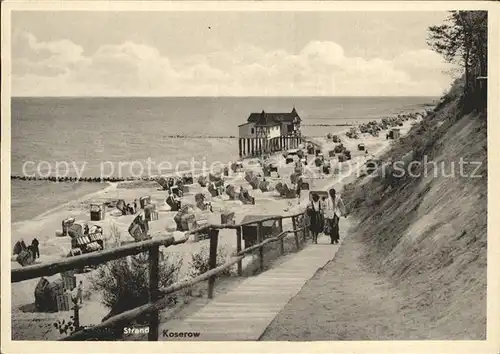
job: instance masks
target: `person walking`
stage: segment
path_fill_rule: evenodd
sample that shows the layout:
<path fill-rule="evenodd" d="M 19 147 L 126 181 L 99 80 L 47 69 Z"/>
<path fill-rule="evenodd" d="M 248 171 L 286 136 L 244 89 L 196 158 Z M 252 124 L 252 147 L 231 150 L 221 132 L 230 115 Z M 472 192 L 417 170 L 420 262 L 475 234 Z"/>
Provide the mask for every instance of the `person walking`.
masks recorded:
<path fill-rule="evenodd" d="M 327 198 L 328 197 L 325 196 L 321 197 L 321 205 L 323 212 L 326 208 L 326 206 Z"/>
<path fill-rule="evenodd" d="M 308 207 L 307 213 L 309 217 L 310 221 L 309 228 L 312 234 L 312 239 L 313 243 L 318 244 L 317 240 L 318 236 L 323 230 L 323 210 L 320 199 L 318 194 L 314 193 L 312 196 L 312 200 L 310 205 Z"/>
<path fill-rule="evenodd" d="M 329 235 L 331 239 L 331 244 L 338 244 L 340 236 L 339 235 L 339 219 L 342 214 L 347 218 L 347 214 L 345 206 L 342 199 L 336 193 L 335 189 L 333 188 L 329 190 L 329 198 L 327 198 L 325 212 L 325 234 Z"/>
<path fill-rule="evenodd" d="M 302 187 L 302 179 L 300 176 L 297 180 L 296 191 L 297 198 L 298 200 L 298 204 L 300 204 L 300 200 Z"/>
<path fill-rule="evenodd" d="M 39 244 L 39 240 L 38 242 L 37 238 L 34 238 L 31 245 L 32 247 L 33 258 L 36 259 L 36 258 L 40 258 Z"/>
<path fill-rule="evenodd" d="M 78 286 L 77 289 L 77 295 L 76 293 L 77 302 L 80 302 L 78 303 L 83 304 L 83 283 L 84 282 L 80 281 Z"/>

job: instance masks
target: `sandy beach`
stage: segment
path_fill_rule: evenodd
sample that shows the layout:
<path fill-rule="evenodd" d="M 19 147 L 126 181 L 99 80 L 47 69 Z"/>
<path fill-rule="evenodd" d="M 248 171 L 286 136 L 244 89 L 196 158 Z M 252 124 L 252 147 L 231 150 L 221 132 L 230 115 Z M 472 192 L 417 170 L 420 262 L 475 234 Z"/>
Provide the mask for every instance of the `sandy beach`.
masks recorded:
<path fill-rule="evenodd" d="M 150 222 L 151 234 L 153 238 L 164 236 L 175 231 L 174 214 L 165 202 L 167 194 L 156 182 L 140 182 L 137 188 L 124 188 L 120 183 L 102 184 L 88 184 L 90 193 L 62 205 L 48 204 L 47 209 L 44 213 L 28 220 L 19 221 L 12 224 L 11 246 L 21 239 L 30 244 L 32 238 L 36 236 L 40 242 L 41 257 L 36 262 L 45 262 L 54 261 L 67 255 L 71 248 L 69 237 L 57 237 L 56 232 L 61 232 L 61 220 L 73 216 L 77 221 L 100 225 L 107 237 L 113 225 L 120 229 L 121 241 L 133 241 L 127 230 L 135 215 L 117 216 L 116 209 L 107 212 L 104 220 L 99 222 L 89 222 L 89 203 L 94 202 L 103 202 L 114 199 L 124 199 L 128 204 L 143 196 L 150 196 L 159 213 L 159 220 Z M 183 197 L 181 202 L 194 204 L 195 193 L 204 193 L 213 206 L 213 213 L 200 211 L 196 219 L 204 219 L 209 223 L 220 223 L 221 212 L 230 211 L 235 213 L 235 222 L 240 222 L 245 215 L 282 215 L 302 211 L 309 201 L 309 195 L 307 191 L 302 192 L 300 200 L 280 198 L 275 190 L 263 192 L 251 188 L 244 178 L 246 169 L 263 172 L 256 158 L 243 159 L 244 170 L 236 173 L 230 171 L 229 176 L 225 177 L 225 184 L 233 184 L 237 190 L 243 185 L 255 199 L 255 205 L 244 205 L 239 201 L 231 201 L 227 195 L 212 198 L 209 193 L 196 182 L 189 186 L 189 191 Z M 361 134 L 358 139 L 347 138 L 344 131 L 339 134 L 344 145 L 352 154 L 352 159 L 339 164 L 337 157 L 328 158 L 328 151 L 332 150 L 336 144 L 326 138 L 317 138 L 313 141 L 321 146 L 326 160 L 330 160 L 332 173 L 325 175 L 314 164 L 314 156 L 308 155 L 309 164 L 304 168 L 303 181 L 308 182 L 311 190 L 325 190 L 333 186 L 340 192 L 344 184 L 353 180 L 367 159 L 379 156 L 390 144 L 393 140 L 387 140 L 383 130 L 378 138 L 368 134 Z M 12 284 L 13 338 L 32 339 L 40 338 L 53 339 L 60 338 L 60 334 L 51 326 L 57 318 L 69 318 L 69 312 L 62 312 L 51 314 L 33 312 L 34 292 L 38 279 Z M 189 262 L 191 255 L 208 246 L 208 241 L 186 243 L 163 250 L 170 256 L 183 259 L 180 278 L 187 277 L 189 270 Z M 80 313 L 81 325 L 87 325 L 98 323 L 110 311 L 100 303 L 99 295 L 95 294 L 86 300 Z M 278 163 L 280 179 L 266 178 L 272 185 L 281 180 L 290 184 L 290 176 L 293 172 L 294 164 L 285 164 L 283 154 L 276 154 L 270 157 Z M 220 230 L 219 247 L 230 253 L 236 249 L 236 239 L 234 230 Z M 402 135 L 406 134 L 416 120 L 409 119 L 400 127 Z M 79 274 L 76 278 L 83 281 L 85 289 L 89 289 L 88 274 Z M 369 152 L 359 151 L 357 147 L 361 142 Z M 69 183 L 65 197 L 71 195 L 71 183 Z M 32 216 L 28 213 L 17 217 L 21 220 Z M 22 267 L 16 262 L 11 261 L 12 268 Z M 244 267 L 251 263 L 252 259 L 245 259 Z M 50 280 L 59 279 L 59 274 L 48 278 Z M 285 223 L 284 228 L 292 226 Z"/>

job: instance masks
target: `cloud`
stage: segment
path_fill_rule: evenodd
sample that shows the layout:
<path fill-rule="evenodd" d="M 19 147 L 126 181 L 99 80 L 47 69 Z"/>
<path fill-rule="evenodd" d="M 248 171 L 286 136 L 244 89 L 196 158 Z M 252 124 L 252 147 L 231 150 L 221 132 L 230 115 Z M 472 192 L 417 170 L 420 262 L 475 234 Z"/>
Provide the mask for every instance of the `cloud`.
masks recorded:
<path fill-rule="evenodd" d="M 332 42 L 311 41 L 299 53 L 293 54 L 280 49 L 265 51 L 258 47 L 242 44 L 231 51 L 218 51 L 202 55 L 197 55 L 173 61 L 153 47 L 128 41 L 119 45 L 104 44 L 92 53 L 86 53 L 82 47 L 66 39 L 49 42 L 39 41 L 32 33 L 20 32 L 13 35 L 13 71 L 12 80 L 13 94 L 20 96 L 188 96 L 251 96 L 272 95 L 281 96 L 356 95 L 360 96 L 395 95 L 440 95 L 449 85 L 451 78 L 442 73 L 450 66 L 442 61 L 439 55 L 429 50 L 408 51 L 392 59 L 366 59 L 359 57 L 348 57 L 341 46 Z"/>

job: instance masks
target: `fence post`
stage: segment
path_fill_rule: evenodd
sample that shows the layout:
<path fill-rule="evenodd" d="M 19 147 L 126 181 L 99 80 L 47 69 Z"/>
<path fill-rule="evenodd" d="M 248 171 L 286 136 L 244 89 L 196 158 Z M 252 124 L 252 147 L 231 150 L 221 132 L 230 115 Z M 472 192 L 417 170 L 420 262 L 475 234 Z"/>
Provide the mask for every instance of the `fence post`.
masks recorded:
<path fill-rule="evenodd" d="M 74 306 L 73 308 L 74 318 L 73 323 L 74 321 L 74 328 L 78 330 L 80 329 L 79 311 L 81 307 L 78 303 L 78 298 L 77 296 L 76 301 L 70 300 L 72 301 Z"/>
<path fill-rule="evenodd" d="M 217 264 L 217 258 L 218 238 L 219 230 L 211 228 L 209 231 L 210 242 L 209 257 L 209 270 L 216 268 Z M 208 283 L 208 298 L 212 300 L 213 296 L 214 286 L 216 277 L 215 275 L 210 277 Z"/>
<path fill-rule="evenodd" d="M 257 225 L 257 243 L 259 243 L 263 242 L 263 227 L 262 222 L 259 222 Z M 259 268 L 260 272 L 262 272 L 264 268 L 264 263 L 263 246 L 259 247 Z"/>
<path fill-rule="evenodd" d="M 284 236 L 280 238 L 280 250 L 282 256 L 284 253 Z M 279 232 L 282 233 L 283 231 L 283 219 L 281 218 L 279 218 L 278 222 L 279 228 Z"/>
<path fill-rule="evenodd" d="M 149 248 L 149 303 L 155 302 L 158 298 L 159 274 L 159 246 Z M 159 325 L 158 310 L 150 313 L 150 326 L 148 336 L 148 341 L 158 341 L 159 331 Z"/>
<path fill-rule="evenodd" d="M 237 229 L 237 253 L 241 252 L 242 248 L 242 229 L 243 228 L 239 227 Z M 242 276 L 242 261 L 240 260 L 237 264 L 237 268 L 238 276 Z"/>
<path fill-rule="evenodd" d="M 299 250 L 299 236 L 297 230 L 297 224 L 296 217 L 292 217 L 293 229 L 295 240 L 296 245 L 296 249 Z"/>

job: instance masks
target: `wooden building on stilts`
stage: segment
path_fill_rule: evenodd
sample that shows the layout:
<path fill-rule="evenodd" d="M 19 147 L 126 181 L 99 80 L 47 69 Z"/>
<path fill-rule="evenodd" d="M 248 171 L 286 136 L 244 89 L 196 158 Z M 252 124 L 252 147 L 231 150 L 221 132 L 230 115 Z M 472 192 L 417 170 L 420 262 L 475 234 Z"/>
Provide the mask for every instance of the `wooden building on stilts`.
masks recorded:
<path fill-rule="evenodd" d="M 294 106 L 290 113 L 268 113 L 264 111 L 260 113 L 251 113 L 246 123 L 239 125 L 239 156 L 244 157 L 257 156 L 266 153 L 270 153 L 297 148 L 302 141 L 300 127 L 301 119 Z"/>

